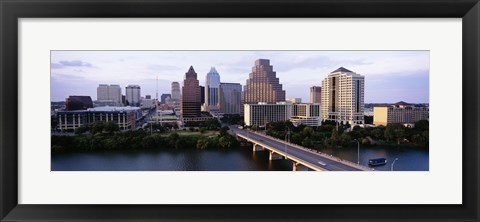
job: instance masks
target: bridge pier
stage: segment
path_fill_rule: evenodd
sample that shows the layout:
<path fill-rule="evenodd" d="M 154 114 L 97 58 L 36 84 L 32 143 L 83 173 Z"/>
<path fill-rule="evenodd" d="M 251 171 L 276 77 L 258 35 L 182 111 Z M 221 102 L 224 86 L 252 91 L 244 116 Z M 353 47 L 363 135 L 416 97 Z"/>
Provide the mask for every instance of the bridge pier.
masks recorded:
<path fill-rule="evenodd" d="M 275 153 L 272 151 L 270 151 L 269 160 L 272 160 L 283 159 L 283 156 L 279 154 Z"/>
<path fill-rule="evenodd" d="M 261 151 L 265 149 L 261 146 L 257 144 L 253 143 L 253 151 Z"/>
<path fill-rule="evenodd" d="M 308 167 L 305 166 L 300 164 L 300 163 L 293 162 L 293 171 L 308 171 Z"/>

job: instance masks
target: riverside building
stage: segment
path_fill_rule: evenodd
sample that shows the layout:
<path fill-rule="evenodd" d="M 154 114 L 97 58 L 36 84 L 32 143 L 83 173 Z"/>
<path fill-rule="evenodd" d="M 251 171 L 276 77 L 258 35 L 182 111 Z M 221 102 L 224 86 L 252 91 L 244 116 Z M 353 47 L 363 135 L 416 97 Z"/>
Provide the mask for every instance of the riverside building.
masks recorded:
<path fill-rule="evenodd" d="M 86 110 L 70 111 L 57 112 L 58 121 L 57 130 L 64 132 L 67 131 L 74 131 L 79 127 L 92 124 L 96 122 L 113 122 L 118 125 L 120 130 L 131 130 L 136 128 L 136 124 L 138 120 L 142 117 L 141 109 L 137 107 L 114 107 L 109 106 L 105 107 L 100 107 L 90 108 Z"/>
<path fill-rule="evenodd" d="M 322 120 L 332 120 L 344 124 L 348 123 L 352 125 L 360 124 L 364 124 L 364 76 L 351 71 L 345 68 L 341 67 L 332 72 L 322 81 L 321 94 L 321 104 L 322 109 L 321 116 Z"/>
<path fill-rule="evenodd" d="M 374 107 L 374 125 L 383 125 L 385 126 L 389 124 L 394 124 L 398 123 L 399 124 L 414 123 L 421 120 L 429 120 L 429 106 L 420 106 L 406 103 L 406 102 L 401 101 L 394 104 L 387 106 L 378 106 Z"/>
<path fill-rule="evenodd" d="M 287 121 L 288 120 L 292 122 L 293 124 L 298 125 L 318 126 L 321 125 L 320 112 L 320 104 L 294 104 L 286 102 L 279 102 L 275 104 L 260 103 L 256 104 L 244 104 L 244 121 L 247 126 L 251 126 L 256 125 L 262 127 L 271 122 Z"/>

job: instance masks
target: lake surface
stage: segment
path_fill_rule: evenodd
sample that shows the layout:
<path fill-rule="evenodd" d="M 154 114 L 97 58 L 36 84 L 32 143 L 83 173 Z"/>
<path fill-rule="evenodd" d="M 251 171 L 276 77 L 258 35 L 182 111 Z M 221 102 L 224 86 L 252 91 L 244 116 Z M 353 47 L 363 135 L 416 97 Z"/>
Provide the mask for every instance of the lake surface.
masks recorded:
<path fill-rule="evenodd" d="M 276 160 L 270 161 L 268 151 L 259 151 L 253 152 L 251 147 L 240 147 L 227 150 L 132 150 L 106 151 L 97 151 L 66 153 L 52 155 L 51 166 L 51 171 L 292 171 L 292 162 L 289 160 Z M 360 148 L 360 164 L 367 165 L 369 159 L 381 157 L 386 157 L 388 161 L 387 165 L 372 167 L 376 170 L 390 170 L 392 161 L 396 158 L 398 158 L 394 165 L 394 170 L 399 171 L 428 171 L 429 167 L 429 157 L 428 150 L 424 150 L 411 148 L 396 148 L 392 147 L 384 148 L 376 147 L 374 148 Z M 320 151 L 357 163 L 357 147 L 349 148 L 325 149 Z"/>

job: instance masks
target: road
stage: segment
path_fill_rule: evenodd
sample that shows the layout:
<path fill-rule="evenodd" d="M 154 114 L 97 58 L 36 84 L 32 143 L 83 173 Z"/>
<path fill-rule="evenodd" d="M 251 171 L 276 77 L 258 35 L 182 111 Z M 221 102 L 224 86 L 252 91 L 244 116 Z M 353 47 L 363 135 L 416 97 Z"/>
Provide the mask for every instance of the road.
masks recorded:
<path fill-rule="evenodd" d="M 359 171 L 370 170 L 366 167 L 362 166 L 357 166 L 353 163 L 340 160 L 335 157 L 328 157 L 324 155 L 307 150 L 307 149 L 298 147 L 275 139 L 269 136 L 264 135 L 251 132 L 243 129 L 239 129 L 233 126 L 230 126 L 230 130 L 239 135 L 246 136 L 263 144 L 269 147 L 268 149 L 271 149 L 280 154 L 287 154 L 287 158 L 296 159 L 303 161 L 309 164 L 328 171 Z"/>

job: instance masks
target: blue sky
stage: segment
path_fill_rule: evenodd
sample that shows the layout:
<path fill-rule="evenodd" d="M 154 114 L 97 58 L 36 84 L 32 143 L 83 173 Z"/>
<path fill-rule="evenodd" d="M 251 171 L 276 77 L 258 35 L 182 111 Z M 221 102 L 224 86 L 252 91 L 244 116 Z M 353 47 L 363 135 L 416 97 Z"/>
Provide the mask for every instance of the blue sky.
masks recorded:
<path fill-rule="evenodd" d="M 320 86 L 322 80 L 327 74 L 341 66 L 365 76 L 365 103 L 390 103 L 402 101 L 413 103 L 429 103 L 429 51 L 424 51 L 51 51 L 51 101 L 63 101 L 70 95 L 89 95 L 96 101 L 96 89 L 99 84 L 118 84 L 122 86 L 122 94 L 125 93 L 125 84 L 137 84 L 141 86 L 141 96 L 150 95 L 155 96 L 156 86 L 156 77 L 158 76 L 159 97 L 162 93 L 170 93 L 170 83 L 176 81 L 182 84 L 185 73 L 191 64 L 196 71 L 201 85 L 205 84 L 205 76 L 213 65 L 221 76 L 221 82 L 232 82 L 245 84 L 255 60 L 260 58 L 269 60 L 286 93 L 287 98 L 301 98 L 305 102 L 309 102 L 309 87 L 315 85 Z"/>

